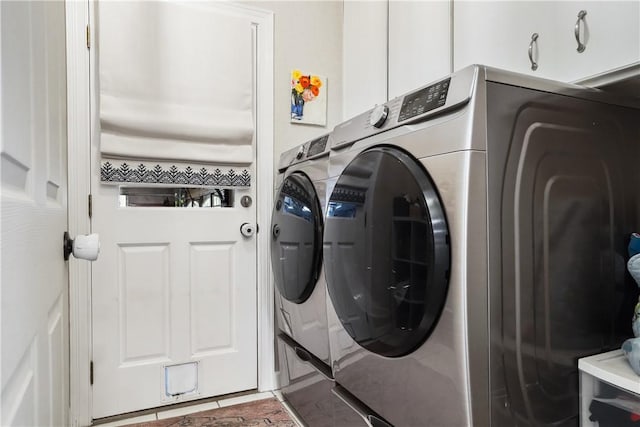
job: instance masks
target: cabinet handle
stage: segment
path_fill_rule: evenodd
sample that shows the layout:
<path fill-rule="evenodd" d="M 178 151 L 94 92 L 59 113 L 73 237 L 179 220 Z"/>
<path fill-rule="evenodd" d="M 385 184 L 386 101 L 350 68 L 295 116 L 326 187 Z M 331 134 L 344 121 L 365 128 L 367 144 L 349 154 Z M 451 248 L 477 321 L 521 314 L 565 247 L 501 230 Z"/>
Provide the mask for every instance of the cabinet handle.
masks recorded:
<path fill-rule="evenodd" d="M 587 10 L 582 10 L 577 14 L 578 18 L 575 25 L 574 30 L 575 37 L 578 45 L 577 50 L 577 52 L 582 53 L 586 48 L 586 44 L 582 43 L 580 39 L 580 31 L 581 23 L 584 22 L 584 19 L 587 14 Z"/>
<path fill-rule="evenodd" d="M 534 60 L 533 55 L 534 44 L 537 46 L 538 33 L 533 33 L 531 37 L 531 41 L 529 45 L 528 51 L 528 55 L 531 63 L 531 70 L 536 71 L 538 67 L 538 63 Z"/>

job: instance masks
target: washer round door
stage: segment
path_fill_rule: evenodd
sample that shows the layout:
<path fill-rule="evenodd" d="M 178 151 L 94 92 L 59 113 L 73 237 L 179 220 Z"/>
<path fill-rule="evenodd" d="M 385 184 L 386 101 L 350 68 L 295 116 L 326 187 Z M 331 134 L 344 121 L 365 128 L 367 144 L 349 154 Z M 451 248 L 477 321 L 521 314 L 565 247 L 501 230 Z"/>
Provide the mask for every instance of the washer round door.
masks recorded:
<path fill-rule="evenodd" d="M 345 330 L 358 344 L 372 352 L 389 357 L 398 357 L 410 353 L 427 339 L 437 323 L 447 295 L 450 266 L 450 250 L 447 224 L 443 208 L 432 180 L 419 162 L 399 149 L 387 147 L 375 147 L 359 154 L 345 169 L 337 181 L 329 201 L 324 237 L 324 256 L 328 290 L 335 310 Z"/>
<path fill-rule="evenodd" d="M 322 265 L 322 213 L 319 201 L 312 182 L 304 173 L 296 171 L 287 176 L 279 189 L 272 215 L 272 222 L 271 259 L 276 285 L 282 297 L 295 303 L 303 303 L 312 293 L 319 276 Z"/>

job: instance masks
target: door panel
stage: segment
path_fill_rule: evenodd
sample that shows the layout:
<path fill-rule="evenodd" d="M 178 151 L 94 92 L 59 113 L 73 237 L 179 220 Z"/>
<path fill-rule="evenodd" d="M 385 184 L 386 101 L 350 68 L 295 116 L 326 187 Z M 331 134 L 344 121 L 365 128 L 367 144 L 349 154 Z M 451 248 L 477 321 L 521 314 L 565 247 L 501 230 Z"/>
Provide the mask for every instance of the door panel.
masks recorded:
<path fill-rule="evenodd" d="M 67 175 L 65 13 L 64 2 L 2 2 L 0 6 L 1 25 L 2 145 L 0 159 L 2 173 L 1 302 L 2 366 L 0 376 L 2 382 L 1 425 L 38 425 L 67 426 L 69 401 L 68 306 L 68 272 L 62 254 L 62 237 L 67 225 Z"/>
<path fill-rule="evenodd" d="M 215 243 L 191 243 L 191 314 L 192 332 L 191 343 L 193 355 L 203 356 L 217 352 L 232 351 L 233 346 L 234 293 L 229 280 L 228 286 L 219 286 L 214 289 L 209 285 L 211 277 L 232 277 L 234 265 L 235 249 L 233 242 L 219 242 Z M 215 329 L 209 326 L 216 325 Z"/>
<path fill-rule="evenodd" d="M 169 245 L 128 244 L 118 246 L 118 310 L 119 316 L 118 320 L 122 365 L 132 365 L 148 363 L 159 359 L 169 361 L 168 355 L 169 351 L 168 344 L 170 338 L 169 321 Z"/>
<path fill-rule="evenodd" d="M 118 207 L 119 190 L 117 186 L 99 184 L 97 172 L 94 176 L 94 203 L 93 230 L 101 235 L 101 256 L 93 265 L 92 276 L 94 390 L 93 400 L 94 417 L 98 418 L 188 400 L 252 389 L 257 386 L 256 313 L 256 238 L 243 238 L 240 233 L 240 225 L 244 222 L 255 223 L 255 207 L 243 208 L 238 201 L 244 195 L 254 195 L 254 189 L 235 190 L 233 207 L 211 208 Z M 167 396 L 166 381 L 172 370 L 164 368 L 185 363 L 196 363 L 196 390 L 179 396 Z"/>

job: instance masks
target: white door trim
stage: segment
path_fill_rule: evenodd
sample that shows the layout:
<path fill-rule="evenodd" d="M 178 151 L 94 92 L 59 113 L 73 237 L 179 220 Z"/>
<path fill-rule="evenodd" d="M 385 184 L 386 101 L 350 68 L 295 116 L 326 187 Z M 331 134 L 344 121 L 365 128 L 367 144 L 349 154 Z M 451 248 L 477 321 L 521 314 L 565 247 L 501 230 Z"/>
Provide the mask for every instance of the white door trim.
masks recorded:
<path fill-rule="evenodd" d="M 257 220 L 262 232 L 257 233 L 257 267 L 258 389 L 262 392 L 276 388 L 274 349 L 274 314 L 273 310 L 274 290 L 271 272 L 269 226 L 273 199 L 274 161 L 273 118 L 274 19 L 273 12 L 227 2 L 221 2 L 217 5 L 251 18 L 256 26 L 257 55 L 256 126 L 257 186 L 256 190 Z M 88 196 L 90 192 L 90 158 L 91 114 L 89 107 L 94 111 L 95 96 L 90 92 L 89 72 L 95 72 L 95 50 L 87 50 L 86 25 L 95 28 L 94 16 L 95 8 L 94 2 L 66 0 L 67 33 L 68 123 L 68 141 L 69 187 L 68 191 L 69 231 L 72 236 L 91 233 L 88 212 Z M 91 347 L 91 272 L 89 263 L 69 260 L 70 288 L 70 424 L 75 427 L 91 425 L 92 419 L 90 373 Z M 90 31 L 90 43 L 95 46 L 95 31 Z"/>
<path fill-rule="evenodd" d="M 67 80 L 68 184 L 68 225 L 71 236 L 90 233 L 90 220 L 88 214 L 88 196 L 90 192 L 90 157 L 89 72 L 89 51 L 86 44 L 86 27 L 88 23 L 89 11 L 89 1 L 66 1 Z M 89 378 L 89 364 L 91 357 L 91 327 L 90 298 L 91 266 L 89 262 L 83 262 L 70 258 L 69 263 L 69 281 L 70 373 L 70 405 L 69 420 L 71 427 L 91 425 L 91 388 Z"/>

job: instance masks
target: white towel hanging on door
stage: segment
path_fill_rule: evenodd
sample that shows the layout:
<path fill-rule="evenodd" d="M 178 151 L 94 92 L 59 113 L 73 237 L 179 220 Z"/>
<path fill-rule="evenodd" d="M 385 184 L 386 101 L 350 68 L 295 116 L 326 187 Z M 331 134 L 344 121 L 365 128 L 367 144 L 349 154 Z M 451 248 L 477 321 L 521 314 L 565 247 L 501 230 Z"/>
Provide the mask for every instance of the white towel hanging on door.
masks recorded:
<path fill-rule="evenodd" d="M 103 157 L 138 159 L 157 159 L 216 163 L 250 164 L 253 160 L 253 41 L 251 20 L 223 12 L 208 3 L 166 2 L 129 2 L 101 1 L 98 5 L 100 123 L 101 127 L 100 149 Z"/>

